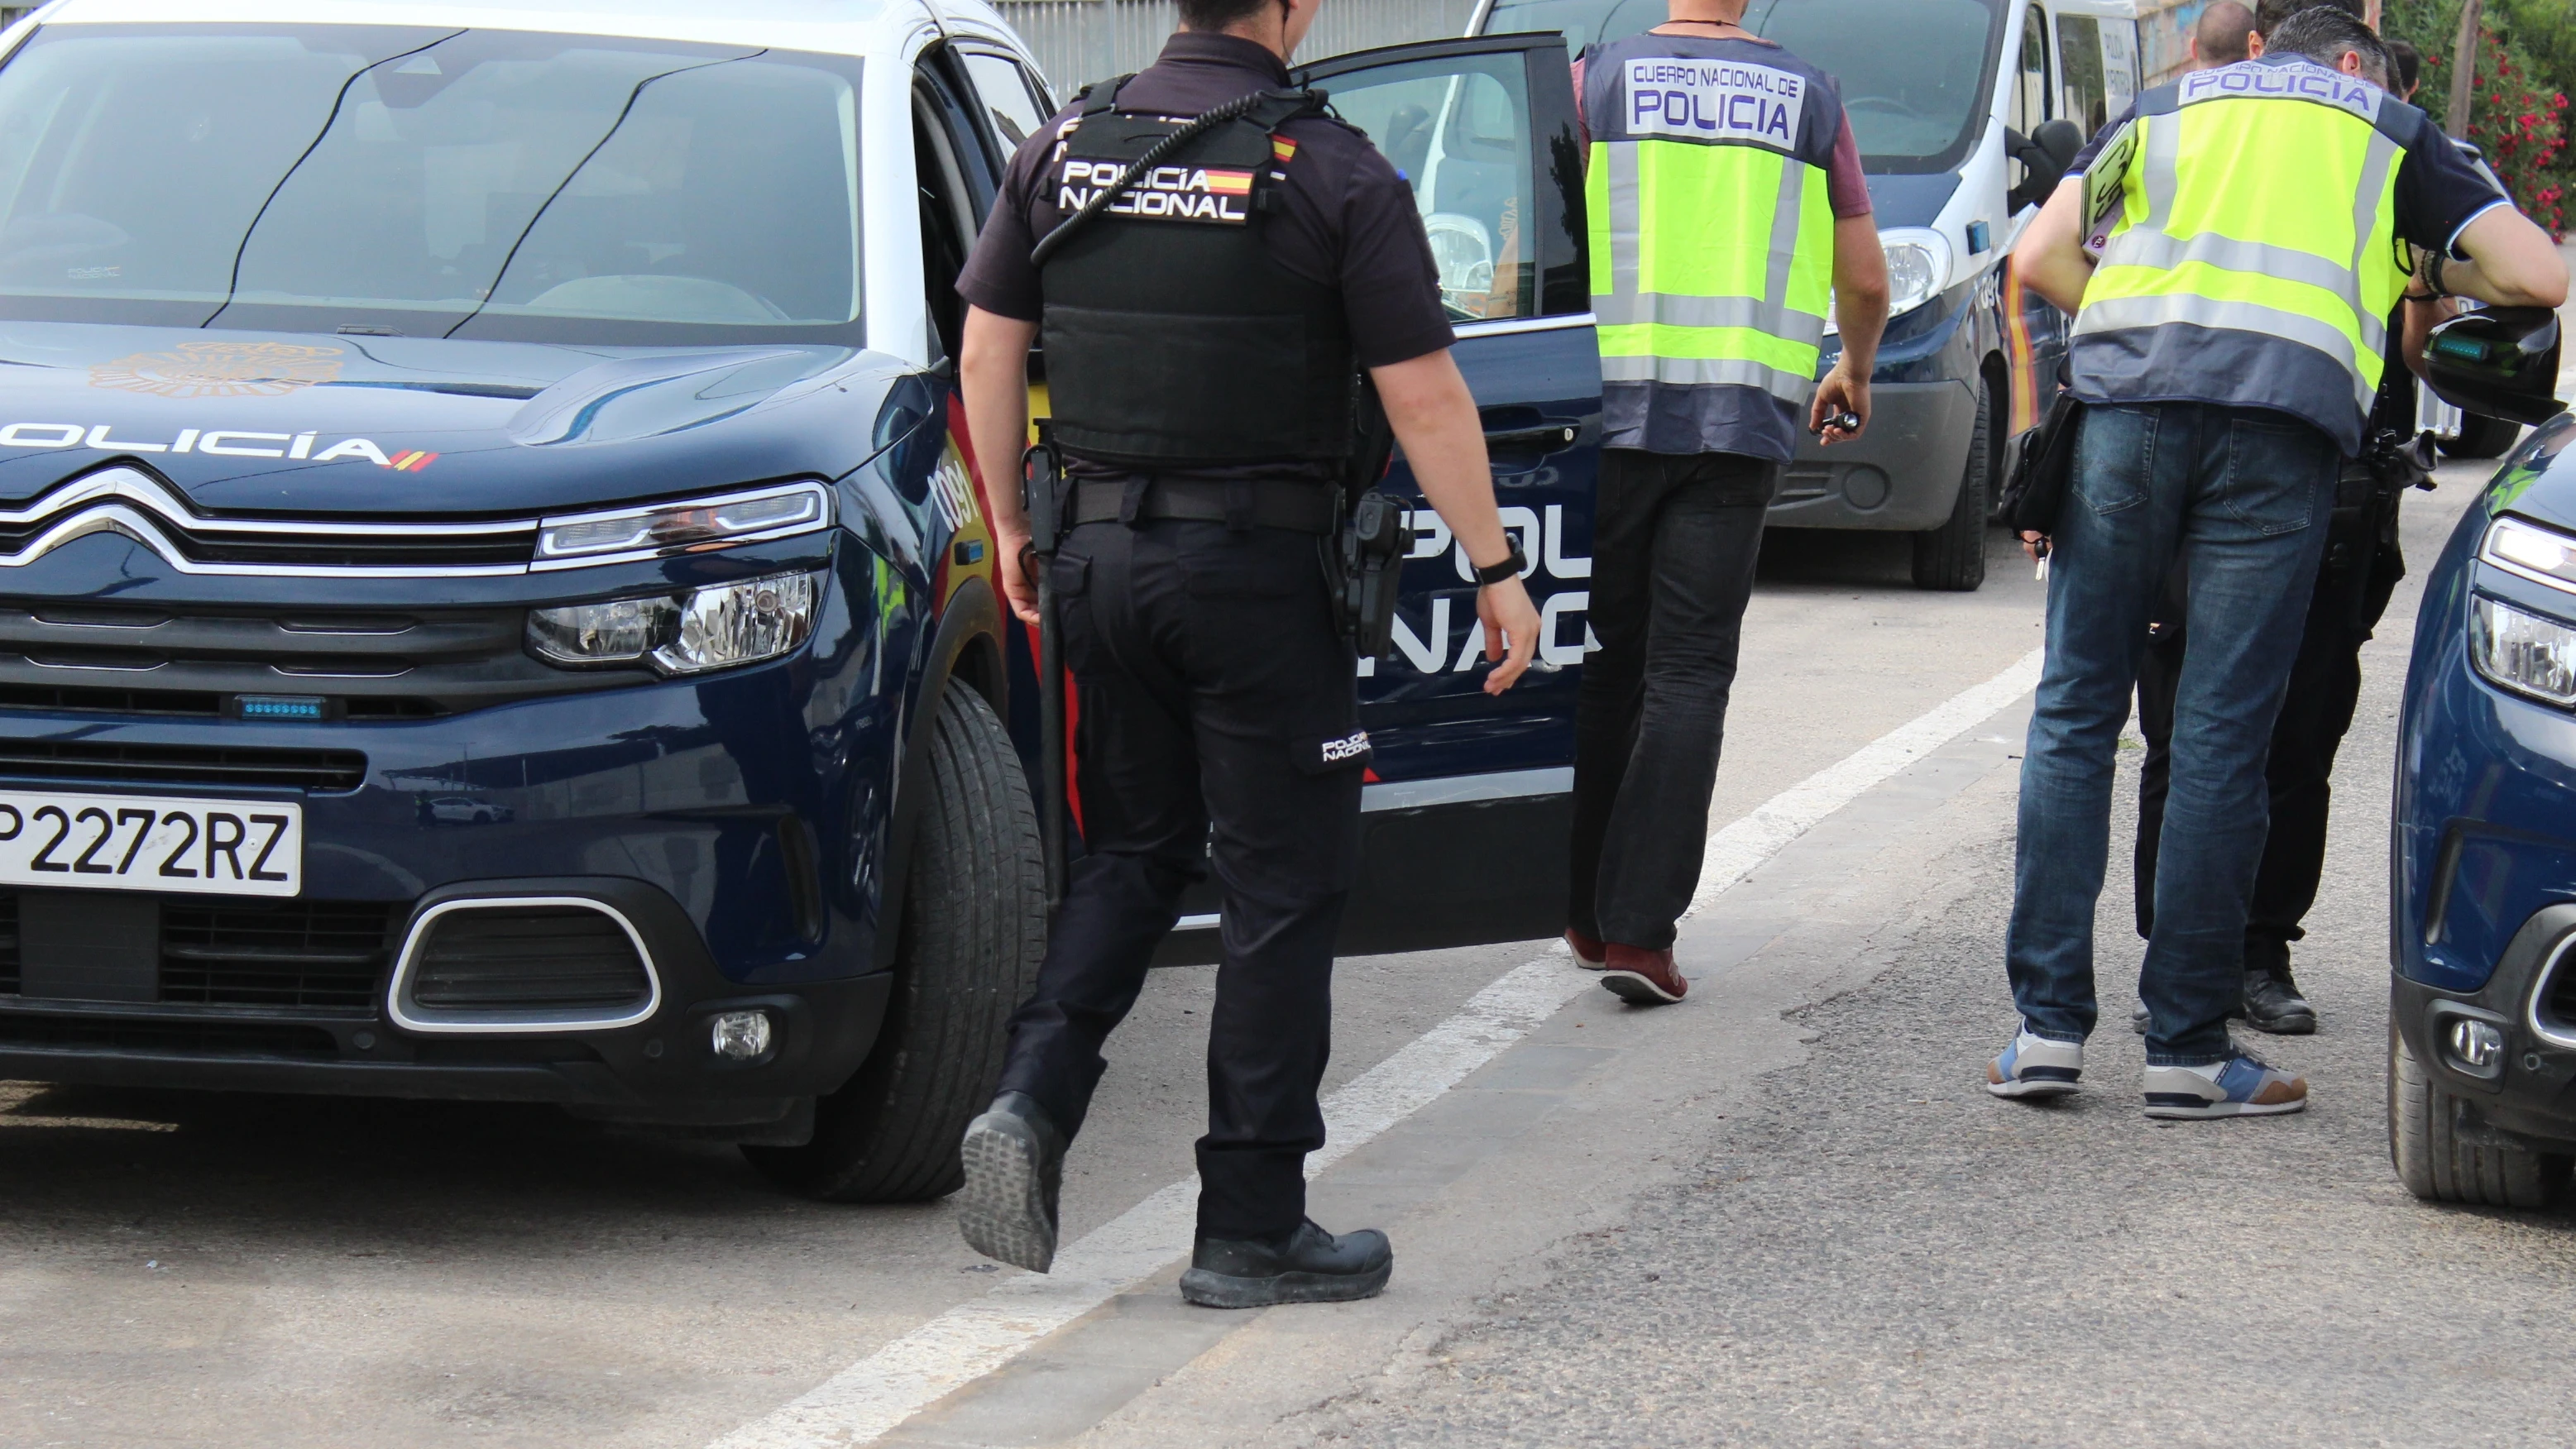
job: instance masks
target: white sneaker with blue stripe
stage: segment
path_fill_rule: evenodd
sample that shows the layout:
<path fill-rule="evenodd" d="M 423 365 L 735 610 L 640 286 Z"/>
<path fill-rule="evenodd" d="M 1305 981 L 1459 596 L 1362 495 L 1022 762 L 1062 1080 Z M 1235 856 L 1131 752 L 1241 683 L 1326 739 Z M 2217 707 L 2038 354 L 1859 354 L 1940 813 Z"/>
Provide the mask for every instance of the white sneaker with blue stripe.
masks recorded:
<path fill-rule="evenodd" d="M 2274 1069 L 2251 1055 L 2240 1052 L 2226 1061 L 2197 1066 L 2149 1065 L 2144 1074 L 2144 1112 L 2151 1118 L 2191 1119 L 2296 1113 L 2308 1106 L 2308 1089 L 2304 1078 Z"/>
<path fill-rule="evenodd" d="M 2068 1094 L 2077 1090 L 2082 1066 L 2082 1043 L 2043 1038 L 2029 1031 L 2026 1024 L 2013 1041 L 1989 1066 L 1987 1090 L 1998 1097 L 2031 1098 Z"/>

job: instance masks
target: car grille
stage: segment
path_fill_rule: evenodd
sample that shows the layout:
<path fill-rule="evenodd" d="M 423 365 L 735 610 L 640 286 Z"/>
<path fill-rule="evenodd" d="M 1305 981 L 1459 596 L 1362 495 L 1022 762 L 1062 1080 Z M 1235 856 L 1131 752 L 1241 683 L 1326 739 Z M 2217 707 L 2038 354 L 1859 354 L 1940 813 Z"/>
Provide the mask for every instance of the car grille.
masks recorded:
<path fill-rule="evenodd" d="M 407 907 L 404 903 L 303 900 L 209 902 L 159 898 L 159 1002 L 165 1005 L 256 1007 L 374 1016 Z M 22 987 L 18 893 L 0 893 L 0 994 L 17 994 Z"/>
<path fill-rule="evenodd" d="M 646 668 L 568 671 L 541 664 L 523 648 L 526 611 L 517 608 L 344 612 L 322 610 L 228 611 L 195 606 L 79 605 L 19 599 L 0 609 L 0 709 L 221 718 L 240 696 L 280 694 L 320 698 L 322 717 L 369 721 L 429 718 L 522 699 L 638 684 L 656 677 Z"/>
<path fill-rule="evenodd" d="M 400 908 L 380 902 L 293 901 L 208 905 L 162 904 L 160 998 L 165 1003 L 216 1004 L 372 1012 L 391 954 L 390 928 Z"/>
<path fill-rule="evenodd" d="M 325 793 L 356 791 L 368 774 L 366 756 L 358 751 L 338 750 L 119 743 L 91 740 L 0 739 L 0 780 L 91 781 L 173 788 L 290 787 Z"/>
<path fill-rule="evenodd" d="M 651 981 L 631 939 L 615 920 L 597 910 L 568 906 L 508 906 L 450 911 L 433 921 L 409 980 L 408 997 L 419 1006 L 443 1011 L 565 1009 L 593 1010 L 642 1004 L 651 997 Z"/>
<path fill-rule="evenodd" d="M 357 522 L 323 519 L 289 521 L 203 515 L 167 483 L 130 466 L 115 466 L 84 476 L 26 504 L 0 509 L 0 555 L 22 562 L 51 534 L 57 544 L 95 531 L 119 532 L 178 562 L 204 569 L 435 572 L 462 570 L 520 573 L 533 560 L 536 520 L 448 521 L 425 523 Z"/>

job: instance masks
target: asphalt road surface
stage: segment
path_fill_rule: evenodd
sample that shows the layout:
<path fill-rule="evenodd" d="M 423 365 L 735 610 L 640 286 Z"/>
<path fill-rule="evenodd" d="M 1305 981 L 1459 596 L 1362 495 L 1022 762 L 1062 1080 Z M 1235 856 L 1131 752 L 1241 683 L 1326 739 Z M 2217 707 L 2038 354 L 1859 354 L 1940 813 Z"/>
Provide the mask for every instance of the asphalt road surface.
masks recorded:
<path fill-rule="evenodd" d="M 2000 534 L 1985 590 L 1945 597 L 1907 588 L 1902 540 L 1784 534 L 1767 548 L 1713 814 L 1743 875 L 1684 926 L 1690 1001 L 1660 1012 L 1623 1007 L 1541 942 L 1342 962 L 1336 1000 L 1336 1152 L 1313 1197 L 1327 1225 L 1387 1227 L 1399 1254 L 1390 1292 L 1368 1304 L 1231 1314 L 1185 1308 L 1172 1291 L 1187 1225 L 1170 1212 L 1198 1128 L 1208 969 L 1159 971 L 1126 1029 L 1065 1185 L 1066 1239 L 1092 1276 L 1042 1282 L 977 1260 L 944 1210 L 821 1207 L 772 1192 L 727 1148 L 618 1135 L 542 1109 L 0 1088 L 0 1446 L 602 1446 L 1424 1444 L 2555 1442 L 2575 1340 L 2576 1218 L 2419 1206 L 2387 1170 L 2382 1132 L 2386 784 L 2413 582 L 2369 651 L 2362 715 L 2344 752 L 2328 883 L 2297 966 L 2325 1018 L 2318 1037 L 2263 1045 L 2312 1079 L 2316 1106 L 2289 1120 L 2151 1125 L 2135 1109 L 2139 1046 L 2111 1010 L 2081 1097 L 2056 1109 L 1993 1102 L 1977 1082 L 2013 1022 L 2000 966 L 2014 791 L 2039 590 Z M 2458 465 L 2408 507 L 2409 554 L 2426 560 L 2488 470 Z M 2125 1003 L 2139 957 L 2117 873 L 2100 930 L 2105 1001 Z"/>

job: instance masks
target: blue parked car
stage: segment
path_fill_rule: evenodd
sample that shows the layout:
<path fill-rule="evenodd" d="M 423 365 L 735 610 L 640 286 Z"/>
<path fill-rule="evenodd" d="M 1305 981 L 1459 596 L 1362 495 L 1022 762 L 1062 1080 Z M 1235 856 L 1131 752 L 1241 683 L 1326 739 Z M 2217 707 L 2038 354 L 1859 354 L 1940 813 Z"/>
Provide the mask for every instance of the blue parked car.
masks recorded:
<path fill-rule="evenodd" d="M 2391 857 L 2392 980 L 2388 1120 L 2392 1159 L 2407 1188 L 2426 1200 L 2536 1207 L 2567 1181 L 2576 1146 L 2576 879 L 2576 462 L 2563 456 L 2576 438 L 2576 418 L 2561 414 L 2522 442 L 2457 527 L 2425 583 L 2401 725 Z"/>
<path fill-rule="evenodd" d="M 1038 752 L 1031 638 L 998 607 L 982 491 L 1017 469 L 972 467 L 955 401 L 956 277 L 1011 151 L 1055 106 L 1019 39 L 978 0 L 636 0 L 540 14 L 494 0 L 209 0 L 173 22 L 114 0 L 60 0 L 0 35 L 0 1079 L 562 1103 L 579 1114 L 735 1141 L 782 1184 L 838 1200 L 909 1200 L 945 1193 L 1044 943 L 1044 887 L 1029 779 Z M 1313 68 L 1353 110 L 1412 145 L 1449 302 L 1555 667 L 1581 661 L 1599 404 L 1563 48 L 1549 37 L 1402 46 Z M 1561 928 L 1576 668 L 1485 697 L 1464 554 L 1435 526 L 1418 540 L 1392 656 L 1361 671 L 1377 762 L 1366 791 L 1366 861 L 1343 946 L 1379 950 L 1544 936 Z M 1173 955 L 1211 953 L 1214 902 L 1193 906 Z"/>

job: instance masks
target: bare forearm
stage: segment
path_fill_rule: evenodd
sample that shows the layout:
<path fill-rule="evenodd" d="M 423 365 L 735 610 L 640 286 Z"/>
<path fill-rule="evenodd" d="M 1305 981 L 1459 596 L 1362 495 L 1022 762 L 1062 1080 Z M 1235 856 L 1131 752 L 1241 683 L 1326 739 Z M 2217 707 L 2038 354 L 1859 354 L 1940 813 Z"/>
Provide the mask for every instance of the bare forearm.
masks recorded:
<path fill-rule="evenodd" d="M 1488 566 L 1508 556 L 1510 545 L 1499 518 L 1481 425 L 1472 397 L 1448 350 L 1370 370 L 1392 427 L 1425 498 L 1465 548 L 1472 565 Z"/>
<path fill-rule="evenodd" d="M 1864 216 L 1836 220 L 1834 231 L 1833 297 L 1843 367 L 1853 376 L 1865 379 L 1874 371 L 1875 356 L 1888 317 L 1889 293 L 1884 250 L 1878 238 L 1874 216 Z"/>
<path fill-rule="evenodd" d="M 2071 179 L 2061 183 L 2016 243 L 2011 259 L 2022 284 L 2071 317 L 2080 311 L 2095 265 L 2082 248 L 2081 180 Z"/>
<path fill-rule="evenodd" d="M 970 307 L 961 348 L 960 373 L 969 437 L 982 477 L 995 531 L 1002 533 L 1025 533 L 1028 527 L 1020 494 L 1019 460 L 1025 445 L 1028 424 L 1027 387 L 1028 352 L 1037 332 L 1037 325 Z"/>

